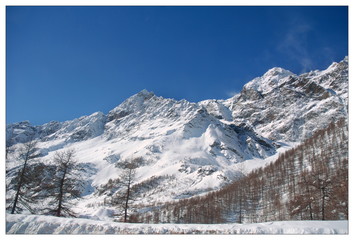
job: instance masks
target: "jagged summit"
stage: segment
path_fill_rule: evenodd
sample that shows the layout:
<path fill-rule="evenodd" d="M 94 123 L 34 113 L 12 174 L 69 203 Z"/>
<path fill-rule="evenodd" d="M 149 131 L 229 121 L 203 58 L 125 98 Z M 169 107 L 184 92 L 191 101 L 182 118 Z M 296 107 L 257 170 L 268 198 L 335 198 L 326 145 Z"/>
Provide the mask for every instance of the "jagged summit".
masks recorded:
<path fill-rule="evenodd" d="M 295 76 L 295 74 L 287 70 L 286 70 L 282 68 L 276 67 L 267 71 L 263 76 L 255 78 L 244 86 L 244 89 L 252 89 L 262 93 L 266 93 L 278 87 L 286 81 L 291 76 Z"/>
<path fill-rule="evenodd" d="M 130 114 L 136 112 L 140 111 L 144 108 L 143 106 L 147 103 L 145 102 L 150 100 L 151 98 L 156 97 L 153 92 L 150 92 L 144 89 L 138 93 L 130 97 L 123 102 L 108 113 L 108 119 L 110 120 L 113 118 L 119 118 Z"/>
<path fill-rule="evenodd" d="M 133 95 L 127 99 L 121 104 L 118 106 L 117 107 L 121 106 L 128 107 L 133 104 L 136 105 L 140 105 L 144 103 L 144 101 L 148 100 L 156 95 L 152 92 L 150 92 L 145 89 L 143 89 L 143 90 Z"/>
<path fill-rule="evenodd" d="M 136 94 L 131 97 L 132 98 L 143 98 L 144 100 L 149 99 L 154 96 L 155 96 L 154 92 L 146 90 L 147 89 L 144 89 L 142 90 Z"/>
<path fill-rule="evenodd" d="M 280 67 L 275 67 L 270 69 L 263 75 L 263 77 L 264 79 L 271 78 L 275 76 L 278 76 L 278 78 L 283 78 L 290 75 L 294 75 L 295 74 L 290 71 Z"/>

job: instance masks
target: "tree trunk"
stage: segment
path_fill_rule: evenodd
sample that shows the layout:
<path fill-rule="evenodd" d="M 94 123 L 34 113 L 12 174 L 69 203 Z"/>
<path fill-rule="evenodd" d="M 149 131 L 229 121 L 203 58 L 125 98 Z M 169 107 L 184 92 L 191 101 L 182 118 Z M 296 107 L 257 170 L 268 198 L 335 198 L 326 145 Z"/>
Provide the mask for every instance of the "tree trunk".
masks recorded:
<path fill-rule="evenodd" d="M 29 154 L 26 154 L 26 156 L 25 162 L 22 170 L 21 173 L 19 180 L 18 186 L 15 197 L 13 206 L 11 212 L 11 214 L 14 214 L 16 209 L 17 203 L 19 198 L 20 190 L 21 190 L 24 178 L 25 171 L 27 166 L 28 157 L 27 156 Z"/>
<path fill-rule="evenodd" d="M 62 180 L 61 178 L 60 184 L 58 202 L 58 207 L 56 212 L 56 216 L 59 217 L 61 216 L 62 205 L 63 197 L 63 189 L 65 180 L 66 172 L 67 169 L 65 169 L 63 175 Z"/>
<path fill-rule="evenodd" d="M 127 186 L 127 192 L 124 210 L 124 222 L 127 222 L 128 213 L 127 213 L 129 205 L 130 192 L 132 172 L 132 169 L 129 169 L 128 183 Z"/>
<path fill-rule="evenodd" d="M 322 210 L 322 220 L 325 220 L 325 187 L 321 187 L 322 201 L 321 212 Z"/>

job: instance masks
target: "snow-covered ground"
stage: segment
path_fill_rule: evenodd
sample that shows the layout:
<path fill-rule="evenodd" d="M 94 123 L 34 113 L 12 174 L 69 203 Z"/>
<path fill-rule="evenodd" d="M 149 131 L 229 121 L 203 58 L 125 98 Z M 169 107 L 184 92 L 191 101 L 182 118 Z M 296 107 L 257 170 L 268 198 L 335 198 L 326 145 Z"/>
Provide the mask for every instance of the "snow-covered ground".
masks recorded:
<path fill-rule="evenodd" d="M 6 233 L 9 234 L 348 234 L 348 221 L 286 221 L 246 224 L 154 224 L 143 224 L 119 223 L 104 221 L 99 221 L 84 219 L 62 218 L 49 216 L 29 215 L 16 215 L 6 214 Z"/>

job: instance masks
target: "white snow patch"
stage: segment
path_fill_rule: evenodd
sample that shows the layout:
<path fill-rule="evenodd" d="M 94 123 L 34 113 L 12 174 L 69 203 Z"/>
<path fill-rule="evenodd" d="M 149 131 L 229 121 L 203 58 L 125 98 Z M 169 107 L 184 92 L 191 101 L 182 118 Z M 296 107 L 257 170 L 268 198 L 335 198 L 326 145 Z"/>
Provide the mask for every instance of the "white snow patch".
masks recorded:
<path fill-rule="evenodd" d="M 197 234 L 195 233 L 204 234 L 348 234 L 348 221 L 283 221 L 246 224 L 146 224 L 118 223 L 106 221 L 100 221 L 84 219 L 62 218 L 49 216 L 29 215 L 14 215 L 6 214 L 6 233 L 9 234 Z"/>

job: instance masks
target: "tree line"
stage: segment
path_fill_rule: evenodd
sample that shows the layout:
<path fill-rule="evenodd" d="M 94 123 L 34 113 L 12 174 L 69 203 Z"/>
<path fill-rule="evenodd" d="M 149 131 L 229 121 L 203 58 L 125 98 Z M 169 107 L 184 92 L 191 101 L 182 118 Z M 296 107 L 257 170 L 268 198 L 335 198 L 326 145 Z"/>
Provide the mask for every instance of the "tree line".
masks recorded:
<path fill-rule="evenodd" d="M 200 197 L 199 196 L 168 203 L 160 207 L 153 208 L 150 212 L 137 214 L 133 217 L 139 222 L 150 223 L 201 223 L 210 224 L 215 223 L 236 222 L 240 223 L 291 220 L 327 220 L 348 219 L 348 129 L 347 120 L 343 119 L 335 123 L 331 123 L 326 129 L 315 132 L 312 137 L 308 139 L 301 144 L 279 155 L 277 160 L 262 168 L 255 169 L 246 176 L 219 190 Z"/>

